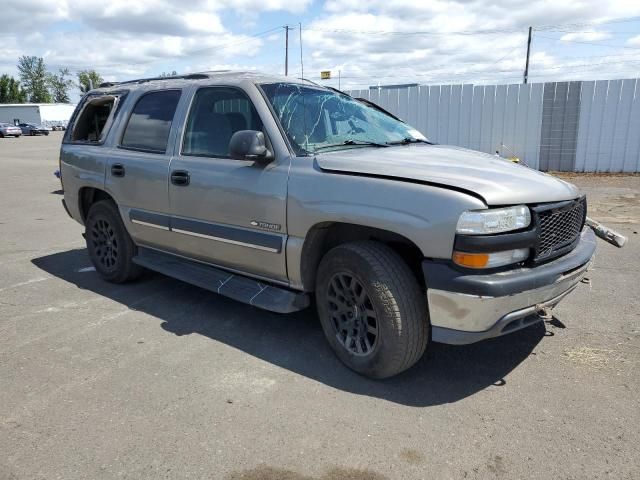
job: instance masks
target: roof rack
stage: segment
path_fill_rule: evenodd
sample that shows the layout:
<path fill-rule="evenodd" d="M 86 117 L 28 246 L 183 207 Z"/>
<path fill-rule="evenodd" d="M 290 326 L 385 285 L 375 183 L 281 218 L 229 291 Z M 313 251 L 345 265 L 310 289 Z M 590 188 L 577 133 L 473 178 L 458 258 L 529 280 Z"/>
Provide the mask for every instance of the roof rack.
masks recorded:
<path fill-rule="evenodd" d="M 153 77 L 138 79 L 131 80 L 120 82 L 104 82 L 99 85 L 99 88 L 105 88 L 113 86 L 137 83 L 139 84 L 153 81 L 182 79 L 189 80 L 196 80 L 205 79 L 211 77 L 206 73 L 193 73 L 191 74 L 179 75 L 167 76 Z"/>

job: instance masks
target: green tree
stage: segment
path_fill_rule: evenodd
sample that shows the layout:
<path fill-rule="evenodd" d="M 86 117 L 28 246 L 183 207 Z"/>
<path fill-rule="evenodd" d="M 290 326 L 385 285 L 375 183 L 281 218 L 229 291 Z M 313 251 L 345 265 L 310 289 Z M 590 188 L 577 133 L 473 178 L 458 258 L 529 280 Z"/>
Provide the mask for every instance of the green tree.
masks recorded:
<path fill-rule="evenodd" d="M 94 70 L 83 70 L 78 73 L 78 82 L 80 89 L 82 93 L 88 92 L 91 88 L 91 84 L 96 89 L 100 84 L 104 82 L 103 78 Z"/>
<path fill-rule="evenodd" d="M 69 90 L 74 84 L 73 80 L 70 79 L 70 71 L 65 67 L 64 69 L 59 69 L 59 74 L 48 74 L 48 81 L 54 103 L 70 103 Z"/>
<path fill-rule="evenodd" d="M 22 85 L 27 94 L 28 100 L 35 103 L 46 103 L 51 102 L 51 96 L 47 88 L 49 84 L 48 80 L 49 78 L 43 58 L 34 56 L 23 56 L 19 58 L 17 67 Z"/>
<path fill-rule="evenodd" d="M 18 80 L 8 75 L 4 74 L 0 77 L 0 103 L 25 103 L 27 98 L 26 92 L 22 89 Z"/>

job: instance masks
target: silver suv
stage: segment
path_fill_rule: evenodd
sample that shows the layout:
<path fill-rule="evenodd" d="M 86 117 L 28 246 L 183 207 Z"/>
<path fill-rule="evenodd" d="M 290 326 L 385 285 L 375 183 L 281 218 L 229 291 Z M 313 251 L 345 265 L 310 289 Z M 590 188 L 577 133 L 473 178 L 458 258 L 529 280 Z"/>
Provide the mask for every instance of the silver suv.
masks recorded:
<path fill-rule="evenodd" d="M 65 134 L 60 156 L 65 208 L 70 216 L 85 226 L 87 249 L 98 273 L 109 282 L 124 282 L 136 278 L 145 267 L 269 311 L 287 313 L 306 308 L 313 297 L 326 338 L 340 359 L 351 369 L 375 379 L 392 376 L 412 366 L 423 354 L 429 341 L 463 344 L 501 335 L 531 325 L 577 286 L 589 266 L 595 249 L 595 236 L 584 227 L 587 202 L 576 187 L 557 178 L 487 154 L 429 142 L 420 132 L 373 104 L 306 81 L 257 74 L 223 72 L 139 80 L 101 86 L 82 98 Z"/>

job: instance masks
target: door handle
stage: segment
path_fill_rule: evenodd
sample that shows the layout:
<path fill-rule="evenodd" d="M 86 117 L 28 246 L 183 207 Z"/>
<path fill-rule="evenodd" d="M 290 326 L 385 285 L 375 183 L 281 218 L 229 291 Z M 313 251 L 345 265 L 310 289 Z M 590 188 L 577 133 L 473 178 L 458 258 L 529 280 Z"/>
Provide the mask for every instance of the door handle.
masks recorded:
<path fill-rule="evenodd" d="M 124 177 L 125 175 L 125 169 L 123 165 L 118 163 L 114 164 L 113 164 L 111 168 L 111 172 L 112 176 L 117 177 Z"/>
<path fill-rule="evenodd" d="M 171 174 L 171 183 L 178 186 L 188 186 L 190 182 L 190 176 L 187 170 L 174 170 Z"/>

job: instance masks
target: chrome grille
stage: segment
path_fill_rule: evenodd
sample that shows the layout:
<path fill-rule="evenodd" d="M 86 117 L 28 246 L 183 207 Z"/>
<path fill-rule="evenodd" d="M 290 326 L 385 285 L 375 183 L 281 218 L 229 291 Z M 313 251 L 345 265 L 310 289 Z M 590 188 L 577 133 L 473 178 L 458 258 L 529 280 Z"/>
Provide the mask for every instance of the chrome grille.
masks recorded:
<path fill-rule="evenodd" d="M 545 205 L 533 208 L 539 230 L 538 242 L 535 251 L 534 261 L 541 261 L 556 257 L 565 253 L 575 247 L 584 224 L 586 213 L 586 198 L 559 204 Z"/>

